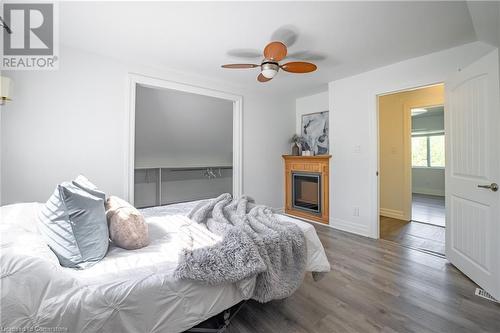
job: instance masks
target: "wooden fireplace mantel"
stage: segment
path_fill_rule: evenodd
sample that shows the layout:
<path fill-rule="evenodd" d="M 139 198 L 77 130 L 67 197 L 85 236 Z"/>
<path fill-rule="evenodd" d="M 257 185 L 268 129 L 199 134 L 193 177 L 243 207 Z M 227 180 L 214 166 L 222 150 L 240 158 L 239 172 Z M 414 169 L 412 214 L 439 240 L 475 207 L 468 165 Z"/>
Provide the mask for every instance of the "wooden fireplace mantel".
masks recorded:
<path fill-rule="evenodd" d="M 329 223 L 329 161 L 332 155 L 302 156 L 282 155 L 285 162 L 285 213 L 299 217 L 327 224 Z M 299 209 L 293 207 L 292 200 L 292 172 L 305 173 L 319 174 L 321 177 L 321 212 L 316 214 Z"/>

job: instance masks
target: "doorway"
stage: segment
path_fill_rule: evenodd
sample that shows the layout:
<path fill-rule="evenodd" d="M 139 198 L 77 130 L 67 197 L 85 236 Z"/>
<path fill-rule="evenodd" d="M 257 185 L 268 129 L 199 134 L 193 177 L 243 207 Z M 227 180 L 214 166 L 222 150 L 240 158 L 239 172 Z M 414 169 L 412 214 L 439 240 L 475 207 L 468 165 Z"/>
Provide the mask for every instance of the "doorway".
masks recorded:
<path fill-rule="evenodd" d="M 380 174 L 380 238 L 385 240 L 440 256 L 445 256 L 445 215 L 444 184 L 445 170 L 444 145 L 445 141 L 444 122 L 444 86 L 439 84 L 431 86 L 383 95 L 378 97 L 379 109 L 379 152 Z"/>

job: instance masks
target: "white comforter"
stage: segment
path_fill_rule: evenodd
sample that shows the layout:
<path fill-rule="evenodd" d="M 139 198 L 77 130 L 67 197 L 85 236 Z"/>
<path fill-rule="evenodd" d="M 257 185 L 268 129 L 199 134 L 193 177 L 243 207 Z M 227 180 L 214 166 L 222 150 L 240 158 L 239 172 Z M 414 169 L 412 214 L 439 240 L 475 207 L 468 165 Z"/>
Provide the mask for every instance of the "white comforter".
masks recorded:
<path fill-rule="evenodd" d="M 181 332 L 249 297 L 252 293 L 255 282 L 254 278 L 248 281 L 244 293 L 234 284 L 215 287 L 206 286 L 196 282 L 174 279 L 172 274 L 176 266 L 179 252 L 188 243 L 198 246 L 205 246 L 217 241 L 217 235 L 197 232 L 197 227 L 188 219 L 180 215 L 158 217 L 151 213 L 147 218 L 150 235 L 150 246 L 139 250 L 129 251 L 115 247 L 110 248 L 105 258 L 93 267 L 83 270 L 77 270 L 61 267 L 56 257 L 46 245 L 36 229 L 36 217 L 40 204 L 32 203 L 0 207 L 0 285 L 1 289 L 0 312 L 0 326 L 5 330 L 47 328 L 54 332 Z M 279 217 L 296 224 L 305 232 L 308 249 L 307 271 L 326 272 L 331 269 L 313 225 L 284 216 Z M 185 209 L 190 207 L 185 204 L 177 206 Z"/>

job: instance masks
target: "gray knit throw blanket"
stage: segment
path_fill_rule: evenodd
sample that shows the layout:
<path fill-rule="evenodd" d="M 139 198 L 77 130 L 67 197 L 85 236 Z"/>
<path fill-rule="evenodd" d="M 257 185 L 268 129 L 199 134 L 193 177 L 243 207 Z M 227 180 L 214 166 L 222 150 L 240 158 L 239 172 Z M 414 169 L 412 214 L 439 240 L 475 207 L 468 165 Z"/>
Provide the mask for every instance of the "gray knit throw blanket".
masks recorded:
<path fill-rule="evenodd" d="M 251 203 L 247 197 L 233 200 L 231 194 L 225 193 L 214 199 L 202 202 L 189 213 L 188 217 L 198 223 L 203 225 L 212 232 L 222 237 L 221 241 L 214 245 L 205 248 L 185 249 L 180 257 L 179 264 L 175 272 L 176 278 L 195 280 L 211 285 L 219 285 L 244 281 L 256 275 L 256 283 L 252 298 L 260 302 L 267 302 L 271 300 L 286 298 L 296 291 L 304 278 L 307 252 L 304 234 L 295 224 L 279 221 L 274 215 L 271 209 Z"/>

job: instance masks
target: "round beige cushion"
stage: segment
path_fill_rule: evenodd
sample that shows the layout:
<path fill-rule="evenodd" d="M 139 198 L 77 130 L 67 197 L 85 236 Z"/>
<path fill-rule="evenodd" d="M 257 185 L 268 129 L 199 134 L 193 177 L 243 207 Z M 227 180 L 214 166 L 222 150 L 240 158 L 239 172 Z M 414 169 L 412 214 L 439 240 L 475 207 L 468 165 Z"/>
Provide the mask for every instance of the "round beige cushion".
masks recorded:
<path fill-rule="evenodd" d="M 108 223 L 110 239 L 117 246 L 129 250 L 138 249 L 146 246 L 149 244 L 148 227 L 142 214 L 134 207 L 127 202 L 115 196 L 110 196 L 106 201 L 106 215 Z"/>

